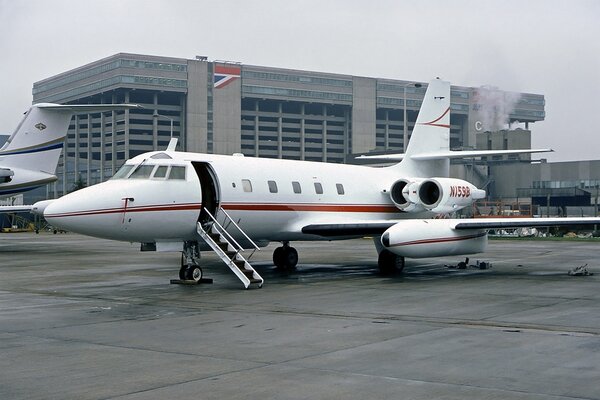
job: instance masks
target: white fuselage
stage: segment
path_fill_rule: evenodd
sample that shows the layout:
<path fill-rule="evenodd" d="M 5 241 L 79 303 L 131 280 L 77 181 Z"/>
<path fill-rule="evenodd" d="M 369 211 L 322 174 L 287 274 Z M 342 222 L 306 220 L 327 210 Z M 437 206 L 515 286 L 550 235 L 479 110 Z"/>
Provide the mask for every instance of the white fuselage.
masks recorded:
<path fill-rule="evenodd" d="M 399 219 L 407 215 L 396 208 L 387 190 L 399 177 L 396 169 L 285 160 L 172 152 L 158 152 L 141 155 L 126 163 L 132 165 L 144 164 L 156 176 L 159 166 L 186 166 L 185 179 L 154 177 L 135 178 L 135 173 L 125 179 L 114 179 L 67 195 L 48 206 L 44 213 L 47 220 L 55 226 L 92 236 L 134 242 L 160 242 L 193 240 L 197 238 L 197 224 L 207 185 L 202 186 L 193 163 L 200 163 L 211 168 L 218 205 L 224 209 L 252 239 L 258 242 L 304 240 L 324 240 L 321 236 L 302 234 L 302 228 L 310 224 L 343 222 Z M 427 213 L 411 214 L 412 218 L 432 216 Z M 168 154 L 170 158 L 150 158 L 157 154 Z"/>

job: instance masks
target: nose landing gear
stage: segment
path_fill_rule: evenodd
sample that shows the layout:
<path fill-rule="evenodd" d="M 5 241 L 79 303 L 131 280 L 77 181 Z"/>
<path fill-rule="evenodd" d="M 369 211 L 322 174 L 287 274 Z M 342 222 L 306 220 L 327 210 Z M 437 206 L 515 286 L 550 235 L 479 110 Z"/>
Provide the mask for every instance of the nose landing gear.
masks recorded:
<path fill-rule="evenodd" d="M 298 253 L 296 249 L 290 246 L 289 247 L 289 242 L 285 241 L 282 246 L 276 248 L 273 253 L 273 262 L 277 269 L 284 271 L 289 270 L 295 269 L 298 262 Z"/>
<path fill-rule="evenodd" d="M 194 241 L 184 242 L 184 247 L 181 259 L 181 266 L 179 272 L 179 277 L 181 281 L 185 281 L 198 283 L 203 282 L 208 280 L 203 279 L 203 271 L 199 264 L 200 260 L 200 253 L 198 247 L 198 243 Z"/>

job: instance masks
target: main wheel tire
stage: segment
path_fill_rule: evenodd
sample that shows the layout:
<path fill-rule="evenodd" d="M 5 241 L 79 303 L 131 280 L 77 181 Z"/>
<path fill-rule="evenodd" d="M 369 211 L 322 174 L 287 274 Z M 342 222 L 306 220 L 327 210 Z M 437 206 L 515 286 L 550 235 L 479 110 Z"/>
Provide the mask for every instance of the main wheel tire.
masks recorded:
<path fill-rule="evenodd" d="M 393 253 L 388 250 L 383 250 L 379 253 L 378 262 L 378 266 L 381 274 L 386 275 L 391 275 L 400 272 L 404 269 L 405 261 L 404 257 L 399 256 Z"/>
<path fill-rule="evenodd" d="M 397 272 L 402 272 L 405 267 L 405 257 L 399 256 L 397 256 L 396 261 L 396 266 Z"/>
<path fill-rule="evenodd" d="M 179 279 L 182 280 L 186 280 L 186 274 L 187 266 L 183 265 L 180 267 L 179 274 Z"/>
<path fill-rule="evenodd" d="M 288 247 L 286 248 L 284 247 L 285 252 L 284 253 L 284 265 L 286 269 L 295 269 L 296 266 L 298 262 L 298 253 L 296 249 L 292 247 Z"/>
<path fill-rule="evenodd" d="M 273 264 L 278 268 L 283 268 L 284 264 L 284 257 L 285 253 L 283 245 L 275 249 L 273 253 Z"/>
<path fill-rule="evenodd" d="M 185 274 L 185 279 L 188 280 L 192 280 L 196 282 L 199 282 L 202 278 L 203 273 L 201 268 L 199 266 L 195 265 L 191 265 L 186 267 Z"/>
<path fill-rule="evenodd" d="M 296 249 L 292 247 L 287 246 L 283 246 L 275 249 L 273 255 L 273 262 L 276 267 L 281 270 L 294 270 L 298 262 L 298 253 Z"/>

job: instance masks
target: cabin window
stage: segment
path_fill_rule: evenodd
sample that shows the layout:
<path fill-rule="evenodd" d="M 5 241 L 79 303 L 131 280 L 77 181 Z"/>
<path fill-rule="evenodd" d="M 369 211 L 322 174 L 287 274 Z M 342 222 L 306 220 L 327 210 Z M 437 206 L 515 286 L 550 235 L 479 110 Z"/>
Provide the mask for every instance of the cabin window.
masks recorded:
<path fill-rule="evenodd" d="M 345 193 L 343 185 L 338 183 L 337 185 L 336 183 L 337 193 L 340 195 L 344 195 Z"/>
<path fill-rule="evenodd" d="M 134 167 L 134 165 L 128 164 L 124 164 L 115 174 L 111 179 L 124 179 Z"/>
<path fill-rule="evenodd" d="M 323 188 L 321 183 L 317 182 L 315 182 L 314 185 L 316 194 L 323 194 Z"/>
<path fill-rule="evenodd" d="M 295 181 L 292 182 L 293 191 L 294 193 L 299 194 L 301 193 L 301 186 L 299 182 Z"/>
<path fill-rule="evenodd" d="M 166 166 L 159 166 L 154 173 L 153 177 L 156 178 L 165 178 L 167 174 L 167 171 L 168 167 Z"/>
<path fill-rule="evenodd" d="M 242 185 L 244 192 L 252 192 L 252 185 L 250 180 L 246 179 L 242 179 Z"/>
<path fill-rule="evenodd" d="M 129 177 L 129 179 L 148 179 L 150 176 L 155 166 L 153 165 L 140 165 L 135 170 Z"/>
<path fill-rule="evenodd" d="M 277 193 L 278 191 L 277 185 L 275 181 L 270 180 L 268 183 L 269 191 L 272 193 Z"/>
<path fill-rule="evenodd" d="M 185 166 L 172 166 L 169 174 L 169 178 L 167 179 L 176 180 L 185 180 L 186 176 L 186 170 Z"/>

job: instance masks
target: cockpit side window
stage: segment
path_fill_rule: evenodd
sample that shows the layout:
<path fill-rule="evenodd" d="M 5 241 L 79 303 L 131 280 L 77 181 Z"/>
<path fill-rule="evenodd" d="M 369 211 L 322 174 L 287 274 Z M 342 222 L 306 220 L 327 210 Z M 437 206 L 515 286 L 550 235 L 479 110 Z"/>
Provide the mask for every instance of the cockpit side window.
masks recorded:
<path fill-rule="evenodd" d="M 169 178 L 167 179 L 185 180 L 186 178 L 186 170 L 185 166 L 172 166 L 170 171 Z"/>
<path fill-rule="evenodd" d="M 160 166 L 158 166 L 154 173 L 153 178 L 162 179 L 166 178 L 168 166 L 162 165 Z"/>
<path fill-rule="evenodd" d="M 128 179 L 149 179 L 150 176 L 155 166 L 153 165 L 140 165 L 129 177 Z"/>
<path fill-rule="evenodd" d="M 135 165 L 128 164 L 124 164 L 115 174 L 111 179 L 125 179 L 126 177 L 129 173 L 135 166 Z"/>

